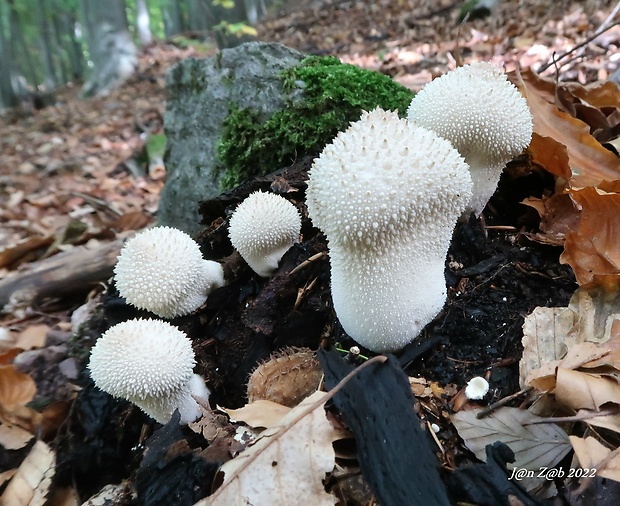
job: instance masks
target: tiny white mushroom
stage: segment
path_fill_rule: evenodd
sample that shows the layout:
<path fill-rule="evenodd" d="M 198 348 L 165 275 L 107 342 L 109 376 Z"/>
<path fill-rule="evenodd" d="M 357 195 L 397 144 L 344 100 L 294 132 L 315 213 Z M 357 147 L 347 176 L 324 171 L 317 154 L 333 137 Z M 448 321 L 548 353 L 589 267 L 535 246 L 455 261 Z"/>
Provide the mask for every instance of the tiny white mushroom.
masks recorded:
<path fill-rule="evenodd" d="M 164 321 L 151 319 L 134 319 L 117 324 L 106 331 L 97 341 L 92 350 L 88 367 L 92 378 L 97 387 L 113 396 L 122 398 L 131 402 L 160 423 L 167 423 L 175 410 L 179 410 L 183 425 L 194 421 L 202 414 L 192 394 L 206 400 L 210 393 L 203 380 L 199 375 L 193 373 L 195 358 L 190 339 L 179 329 Z"/>
<path fill-rule="evenodd" d="M 140 232 L 126 242 L 120 254 L 114 270 L 116 287 L 129 304 L 141 309 L 145 309 L 163 318 L 172 318 L 190 313 L 202 305 L 211 291 L 225 284 L 222 266 L 217 262 L 204 259 L 197 243 L 187 234 L 177 229 L 169 227 L 156 227 Z"/>
<path fill-rule="evenodd" d="M 465 394 L 468 399 L 473 400 L 479 400 L 484 398 L 487 393 L 489 389 L 489 384 L 485 378 L 481 377 L 475 377 L 470 379 L 465 389 Z"/>
<path fill-rule="evenodd" d="M 429 129 L 451 142 L 469 164 L 474 187 L 472 199 L 467 210 L 480 214 L 495 191 L 505 165 L 528 146 L 531 140 L 533 127 L 531 114 L 524 98 L 499 67 L 487 62 L 477 62 L 460 67 L 430 82 L 414 97 L 408 109 L 408 119 L 418 125 Z"/>
<path fill-rule="evenodd" d="M 315 160 L 309 174 L 307 197 L 308 212 L 314 224 L 324 232 L 328 239 L 331 268 L 331 284 L 334 309 L 345 331 L 358 343 L 374 351 L 396 351 L 411 342 L 442 308 L 446 298 L 444 263 L 456 221 L 471 198 L 472 184 L 467 165 L 450 143 L 430 131 L 400 119 L 396 113 L 376 109 L 362 114 L 361 119 L 339 134 Z"/>
<path fill-rule="evenodd" d="M 281 196 L 271 193 L 258 191 L 249 195 L 235 210 L 230 219 L 229 228 L 229 236 L 232 244 L 248 264 L 259 276 L 268 277 L 276 270 L 283 255 L 292 245 L 298 241 L 301 227 L 301 217 L 295 206 Z"/>

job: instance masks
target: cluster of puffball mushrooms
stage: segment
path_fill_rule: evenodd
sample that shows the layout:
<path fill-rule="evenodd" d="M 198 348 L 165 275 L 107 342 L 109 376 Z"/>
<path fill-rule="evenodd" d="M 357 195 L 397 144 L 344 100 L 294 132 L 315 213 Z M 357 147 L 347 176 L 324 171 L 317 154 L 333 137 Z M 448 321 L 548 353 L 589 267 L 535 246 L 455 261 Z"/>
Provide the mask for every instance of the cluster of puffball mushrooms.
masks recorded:
<path fill-rule="evenodd" d="M 444 263 L 457 219 L 480 213 L 495 190 L 504 165 L 528 146 L 532 135 L 532 118 L 525 100 L 497 66 L 487 63 L 475 63 L 458 68 L 429 83 L 412 100 L 406 119 L 378 108 L 364 114 L 331 142 L 314 161 L 309 174 L 306 203 L 310 219 L 327 236 L 331 271 L 331 289 L 334 309 L 345 331 L 358 343 L 375 352 L 395 352 L 414 340 L 442 309 L 446 299 Z M 193 373 L 195 358 L 188 336 L 166 321 L 151 319 L 135 319 L 115 325 L 102 335 L 93 348 L 88 369 L 97 386 L 110 394 L 129 400 L 159 422 L 166 423 L 178 408 L 182 424 L 196 420 L 201 414 L 195 398 L 208 399 L 209 391 L 201 377 Z M 197 244 L 183 232 L 167 227 L 157 227 L 137 234 L 124 245 L 115 268 L 115 285 L 128 303 L 167 319 L 193 312 L 204 304 L 210 292 L 226 283 L 220 262 L 204 260 Z M 281 196 L 258 191 L 239 204 L 229 221 L 229 236 L 234 247 L 259 276 L 268 277 L 275 271 L 282 256 L 300 238 L 301 218 L 296 207 Z"/>

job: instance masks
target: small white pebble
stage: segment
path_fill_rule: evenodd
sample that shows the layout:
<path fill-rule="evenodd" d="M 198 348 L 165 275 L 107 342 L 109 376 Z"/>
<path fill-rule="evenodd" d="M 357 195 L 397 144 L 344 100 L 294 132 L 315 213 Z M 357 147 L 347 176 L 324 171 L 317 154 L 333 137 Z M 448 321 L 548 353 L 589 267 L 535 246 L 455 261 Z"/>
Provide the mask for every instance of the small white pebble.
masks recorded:
<path fill-rule="evenodd" d="M 465 390 L 465 394 L 468 399 L 473 400 L 479 400 L 483 398 L 487 393 L 489 389 L 489 384 L 485 378 L 481 377 L 473 377 L 468 383 Z"/>
<path fill-rule="evenodd" d="M 432 422 L 431 427 L 434 433 L 438 433 L 440 431 L 440 427 L 435 423 L 433 423 Z"/>

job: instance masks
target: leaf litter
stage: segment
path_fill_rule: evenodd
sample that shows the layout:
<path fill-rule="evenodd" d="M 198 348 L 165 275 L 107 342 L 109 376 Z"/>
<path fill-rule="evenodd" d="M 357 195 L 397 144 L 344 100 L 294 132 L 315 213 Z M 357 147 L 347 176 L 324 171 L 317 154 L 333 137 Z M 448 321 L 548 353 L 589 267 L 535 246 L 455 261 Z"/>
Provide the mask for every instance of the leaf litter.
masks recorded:
<path fill-rule="evenodd" d="M 583 40 L 588 30 L 598 27 L 610 9 L 610 2 L 594 2 L 588 8 L 554 10 L 554 3 L 526 2 L 533 16 L 514 15 L 523 2 L 503 2 L 492 25 L 482 19 L 468 23 L 458 42 L 454 34 L 456 12 L 446 1 L 424 9 L 413 2 L 390 3 L 346 5 L 330 0 L 319 9 L 312 5 L 281 19 L 267 20 L 259 30 L 295 47 L 312 52 L 333 51 L 346 60 L 383 71 L 416 90 L 453 64 L 450 57 L 460 47 L 466 59 L 490 59 L 511 69 L 520 62 L 524 86 L 536 119 L 535 141 L 529 151 L 533 171 L 543 170 L 554 176 L 554 184 L 535 197 L 532 193 L 524 196 L 540 217 L 540 230 L 533 227 L 523 235 L 532 240 L 563 247 L 563 260 L 572 268 L 581 287 L 567 308 L 535 308 L 525 324 L 535 315 L 534 331 L 524 329 L 524 358 L 529 357 L 527 370 L 542 397 L 529 397 L 530 409 L 544 420 L 554 415 L 555 421 L 526 427 L 557 427 L 560 419 L 581 418 L 570 438 L 581 466 L 605 463 L 606 477 L 617 479 L 613 471 L 613 440 L 592 429 L 596 425 L 617 432 L 619 418 L 615 413 L 618 368 L 614 340 L 617 331 L 614 304 L 618 274 L 618 244 L 614 242 L 619 160 L 610 156 L 620 109 L 617 87 L 606 85 L 582 86 L 588 82 L 606 79 L 615 69 L 605 54 L 620 39 L 616 29 L 609 30 L 586 46 L 586 58 L 564 61 L 560 68 L 561 80 L 578 80 L 581 84 L 542 80 L 527 69 L 547 63 L 553 51 L 567 50 Z M 161 93 L 161 77 L 153 90 L 139 79 L 104 100 L 87 103 L 72 100 L 70 90 L 63 105 L 3 125 L 1 174 L 6 192 L 2 194 L 2 240 L 9 246 L 0 252 L 0 278 L 12 276 L 20 266 L 87 244 L 97 247 L 127 231 L 139 229 L 152 222 L 163 180 L 160 170 L 139 172 L 131 160 L 145 145 L 139 131 L 156 133 L 161 126 L 161 103 L 134 99 Z M 447 427 L 449 411 L 446 397 L 458 390 L 446 383 L 453 378 L 416 379 L 411 385 L 418 394 L 423 417 Z M 43 424 L 36 410 L 21 404 L 31 394 L 16 380 L 7 391 L 2 413 L 11 413 L 10 425 L 3 419 L 2 428 L 18 427 L 10 444 L 19 445 L 19 426 L 33 433 Z M 50 327 L 45 334 L 72 331 L 67 325 L 69 313 L 26 306 L 4 318 L 14 335 L 34 325 Z M 440 456 L 448 470 L 457 467 L 450 454 L 463 455 L 456 448 L 443 449 Z M 521 449 L 519 456 L 536 462 L 537 446 Z M 489 439 L 501 440 L 502 430 L 489 421 Z M 188 54 L 168 46 L 170 62 Z M 462 277 L 459 285 L 452 294 L 467 293 L 467 277 Z M 143 63 L 151 64 L 157 56 L 157 48 L 147 51 Z M 610 393 L 601 399 L 595 395 L 601 380 Z M 384 8 L 385 25 L 377 25 L 373 14 Z M 46 480 L 31 488 L 32 494 L 47 492 Z M 136 105 L 133 118 L 121 104 L 127 99 Z M 211 426 L 223 433 L 229 422 L 219 421 Z M 92 112 L 112 111 L 107 122 Z M 313 26 L 310 31 L 292 29 L 300 23 Z M 30 342 L 35 351 L 44 347 L 38 338 Z M 490 415 L 501 419 L 505 408 L 500 408 Z M 224 449 L 230 456 L 238 450 L 229 445 Z M 467 408 L 453 416 L 471 416 Z M 451 440 L 441 437 L 436 442 L 445 446 Z M 60 422 L 54 422 L 50 434 L 56 433 Z M 333 21 L 343 27 L 336 30 L 329 24 Z M 603 296 L 591 287 L 606 289 Z M 3 167 L 17 168 L 5 175 Z M 18 140 L 29 139 L 26 149 Z M 553 76 L 553 67 L 542 74 Z M 462 435 L 466 446 L 473 442 Z M 27 338 L 19 343 L 27 349 Z"/>

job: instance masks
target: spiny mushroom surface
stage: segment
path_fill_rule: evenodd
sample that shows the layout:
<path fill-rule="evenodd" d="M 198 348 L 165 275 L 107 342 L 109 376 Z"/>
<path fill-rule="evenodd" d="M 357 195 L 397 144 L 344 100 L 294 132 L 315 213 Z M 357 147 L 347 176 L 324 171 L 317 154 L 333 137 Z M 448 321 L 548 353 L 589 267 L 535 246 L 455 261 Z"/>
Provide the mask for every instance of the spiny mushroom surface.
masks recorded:
<path fill-rule="evenodd" d="M 203 259 L 199 246 L 189 235 L 177 229 L 169 227 L 156 227 L 140 232 L 126 242 L 120 254 L 114 270 L 116 287 L 129 304 L 141 309 L 145 309 L 163 318 L 172 318 L 193 312 L 205 302 L 209 293 L 224 284 L 223 270 L 218 262 Z"/>
<path fill-rule="evenodd" d="M 478 217 L 495 191 L 505 165 L 528 146 L 531 140 L 533 128 L 532 117 L 525 99 L 497 66 L 484 62 L 477 62 L 460 67 L 430 82 L 414 97 L 408 109 L 408 120 L 428 129 L 451 142 L 469 165 L 474 186 L 472 199 L 466 212 L 473 211 Z"/>
<path fill-rule="evenodd" d="M 400 349 L 417 337 L 423 327 L 437 315 L 445 303 L 446 294 L 444 263 L 456 221 L 471 198 L 472 184 L 467 165 L 450 143 L 430 131 L 400 119 L 396 113 L 376 109 L 362 114 L 361 119 L 339 134 L 315 160 L 309 174 L 307 197 L 308 212 L 314 224 L 327 235 L 330 256 L 332 296 L 336 313 L 345 331 L 360 344 L 374 351 L 382 352 Z"/>
<path fill-rule="evenodd" d="M 258 191 L 249 195 L 235 210 L 229 221 L 229 236 L 232 244 L 248 264 L 259 276 L 268 277 L 276 270 L 283 255 L 298 240 L 301 227 L 301 217 L 295 206 L 281 196 L 271 193 Z"/>
<path fill-rule="evenodd" d="M 181 413 L 181 423 L 185 424 L 196 420 L 202 413 L 192 394 L 208 400 L 209 391 L 201 377 L 193 373 L 195 358 L 190 339 L 179 329 L 164 321 L 151 319 L 134 319 L 117 324 L 106 331 L 97 341 L 92 350 L 88 367 L 92 378 L 97 387 L 113 396 L 125 399 L 133 403 L 159 423 L 167 423 L 176 409 Z"/>

